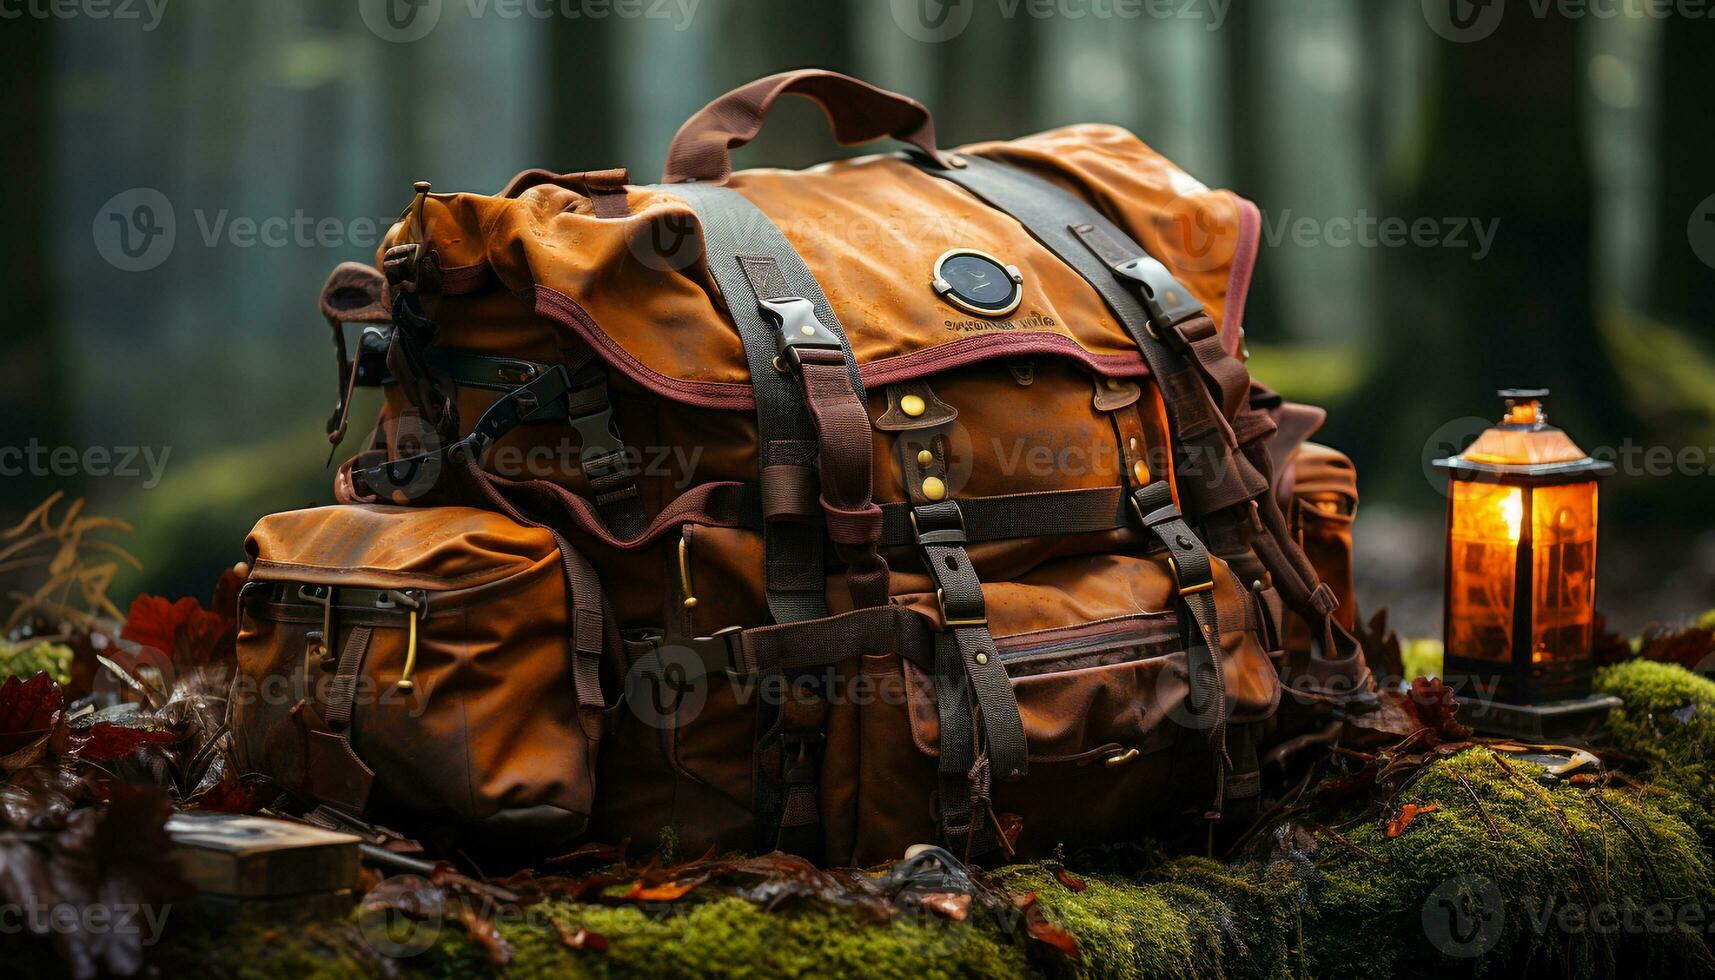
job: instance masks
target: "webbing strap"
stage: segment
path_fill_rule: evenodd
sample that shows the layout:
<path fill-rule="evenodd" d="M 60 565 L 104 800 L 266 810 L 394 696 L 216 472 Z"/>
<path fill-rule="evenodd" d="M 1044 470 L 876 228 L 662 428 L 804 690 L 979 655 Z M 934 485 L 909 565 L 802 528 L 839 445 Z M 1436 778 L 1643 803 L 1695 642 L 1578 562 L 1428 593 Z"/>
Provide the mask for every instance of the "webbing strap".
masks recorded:
<path fill-rule="evenodd" d="M 714 185 L 690 183 L 663 188 L 688 202 L 698 215 L 706 264 L 725 298 L 729 314 L 743 344 L 757 408 L 760 474 L 765 501 L 776 501 L 813 485 L 815 426 L 799 384 L 773 367 L 779 348 L 778 332 L 764 314 L 738 256 L 745 254 L 773 254 L 782 248 L 796 255 L 772 223 L 736 192 Z M 764 529 L 766 599 L 773 619 L 779 624 L 827 616 L 822 528 L 814 521 L 812 507 L 800 502 L 798 506 L 768 506 L 771 516 Z M 814 294 L 803 296 L 814 304 L 822 292 L 810 282 Z M 830 309 L 826 318 L 816 317 L 822 324 L 837 323 Z M 805 471 L 794 478 L 786 475 L 789 468 Z"/>
<path fill-rule="evenodd" d="M 1322 627 L 1323 654 L 1312 659 L 1324 674 L 1341 675 L 1352 684 L 1343 690 L 1363 692 L 1366 682 L 1360 647 L 1326 610 L 1327 597 L 1295 546 L 1285 537 L 1265 471 L 1241 443 L 1235 424 L 1250 438 L 1265 438 L 1268 427 L 1257 427 L 1247 402 L 1248 372 L 1219 346 L 1213 324 L 1193 297 L 1156 259 L 1086 201 L 1039 177 L 989 160 L 967 155 L 963 169 L 939 169 L 918 158 L 911 160 L 927 173 L 954 182 L 1015 219 L 1095 288 L 1135 341 L 1161 389 L 1177 437 L 1178 487 L 1200 519 L 1249 504 L 1258 518 L 1258 539 L 1274 536 L 1255 550 L 1274 576 L 1285 579 L 1283 593 L 1303 616 Z M 1304 588 L 1291 589 L 1295 576 Z"/>
<path fill-rule="evenodd" d="M 1235 451 L 1238 443 L 1225 413 L 1214 402 L 1199 371 L 1162 338 L 1156 323 L 1197 331 L 1203 328 L 1194 321 L 1207 318 L 1198 302 L 1153 259 L 1089 203 L 1032 174 L 978 157 L 967 156 L 964 169 L 935 170 L 914 159 L 927 173 L 957 183 L 988 204 L 1014 217 L 1039 241 L 1095 288 L 1138 346 L 1162 392 L 1175 429 L 1180 491 L 1190 496 L 1199 515 L 1243 503 L 1269 492 L 1265 480 Z M 1110 239 L 1131 251 L 1125 274 L 1091 248 L 1093 238 Z"/>
<path fill-rule="evenodd" d="M 1166 547 L 1181 602 L 1191 615 L 1196 630 L 1187 647 L 1189 700 L 1187 724 L 1205 730 L 1216 764 L 1216 794 L 1212 814 L 1219 814 L 1224 797 L 1225 777 L 1232 764 L 1226 750 L 1227 706 L 1218 608 L 1214 600 L 1214 564 L 1206 549 L 1174 504 L 1170 485 L 1162 480 L 1137 488 L 1132 495 L 1140 526 Z"/>
<path fill-rule="evenodd" d="M 847 568 L 847 582 L 854 608 L 885 604 L 888 590 L 888 568 L 877 551 L 882 528 L 881 509 L 873 502 L 872 469 L 873 432 L 852 358 L 844 348 L 845 341 L 814 316 L 814 303 L 799 294 L 774 256 L 743 255 L 738 258 L 760 306 L 777 331 L 781 348 L 780 363 L 798 375 L 817 434 L 817 454 L 821 491 L 818 500 L 830 536 Z"/>

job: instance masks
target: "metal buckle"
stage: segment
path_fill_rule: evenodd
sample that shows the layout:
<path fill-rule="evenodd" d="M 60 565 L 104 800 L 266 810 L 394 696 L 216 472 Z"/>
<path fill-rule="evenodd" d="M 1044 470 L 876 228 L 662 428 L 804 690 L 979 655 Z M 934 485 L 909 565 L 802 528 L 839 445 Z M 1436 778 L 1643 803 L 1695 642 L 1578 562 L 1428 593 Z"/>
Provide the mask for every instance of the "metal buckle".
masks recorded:
<path fill-rule="evenodd" d="M 706 676 L 719 672 L 725 673 L 730 679 L 738 677 L 739 653 L 736 645 L 743 629 L 738 626 L 729 626 L 706 636 L 690 638 L 684 645 L 696 655 Z"/>
<path fill-rule="evenodd" d="M 927 542 L 931 544 L 945 543 L 949 544 L 958 543 L 963 543 L 968 540 L 962 509 L 955 508 L 954 512 L 958 517 L 958 524 L 957 529 L 958 541 L 939 542 L 935 541 Z M 918 520 L 917 512 L 914 508 L 908 515 L 915 542 L 921 547 L 925 544 Z M 952 528 L 937 530 L 930 530 L 929 534 L 940 534 L 952 530 Z"/>
<path fill-rule="evenodd" d="M 1149 334 L 1158 341 L 1163 339 L 1158 330 L 1172 327 L 1202 313 L 1203 306 L 1188 289 L 1173 276 L 1166 266 L 1151 256 L 1143 255 L 1115 267 L 1116 274 L 1138 286 L 1142 301 L 1150 317 Z"/>
<path fill-rule="evenodd" d="M 948 614 L 945 603 L 944 590 L 939 588 L 936 591 L 936 603 L 945 628 L 960 628 L 986 626 L 988 622 L 986 615 L 986 602 L 980 606 L 980 611 L 975 617 L 953 618 Z"/>
<path fill-rule="evenodd" d="M 1185 596 L 1213 590 L 1215 586 L 1211 567 L 1211 577 L 1205 581 L 1187 586 L 1181 580 L 1179 570 L 1176 562 L 1170 553 L 1167 559 L 1180 596 Z"/>
<path fill-rule="evenodd" d="M 816 317 L 813 304 L 809 300 L 798 297 L 785 297 L 778 299 L 759 299 L 759 307 L 775 326 L 781 349 L 781 358 L 789 369 L 796 370 L 801 366 L 800 350 L 842 350 L 839 339 Z M 780 369 L 778 361 L 775 368 Z"/>

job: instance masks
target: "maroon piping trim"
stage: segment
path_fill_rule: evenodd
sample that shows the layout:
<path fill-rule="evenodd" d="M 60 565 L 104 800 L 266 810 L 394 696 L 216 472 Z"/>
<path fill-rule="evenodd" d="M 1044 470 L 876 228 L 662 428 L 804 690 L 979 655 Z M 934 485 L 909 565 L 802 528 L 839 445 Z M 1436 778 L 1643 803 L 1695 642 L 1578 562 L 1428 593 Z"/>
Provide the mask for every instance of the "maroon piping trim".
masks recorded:
<path fill-rule="evenodd" d="M 982 361 L 1034 354 L 1048 354 L 1071 358 L 1108 377 L 1134 377 L 1147 375 L 1148 369 L 1139 354 L 1093 355 L 1071 339 L 1058 334 L 1020 333 L 1000 336 L 976 336 L 907 354 L 888 357 L 860 366 L 860 375 L 866 386 L 890 384 Z M 608 364 L 642 386 L 681 402 L 707 408 L 743 410 L 755 408 L 754 396 L 749 384 L 687 381 L 656 373 L 628 352 L 596 325 L 593 319 L 578 303 L 552 288 L 538 285 L 535 290 L 535 311 L 568 326 L 595 349 Z"/>
<path fill-rule="evenodd" d="M 493 277 L 491 267 L 486 263 L 479 263 L 474 265 L 442 269 L 440 274 L 442 290 L 446 295 L 463 295 L 476 292 L 488 284 Z"/>
<path fill-rule="evenodd" d="M 1260 245 L 1260 213 L 1255 203 L 1239 197 L 1240 215 L 1240 235 L 1231 268 L 1222 326 L 1222 341 L 1229 354 L 1237 358 L 1242 345 L 1241 333 L 1246 302 Z"/>

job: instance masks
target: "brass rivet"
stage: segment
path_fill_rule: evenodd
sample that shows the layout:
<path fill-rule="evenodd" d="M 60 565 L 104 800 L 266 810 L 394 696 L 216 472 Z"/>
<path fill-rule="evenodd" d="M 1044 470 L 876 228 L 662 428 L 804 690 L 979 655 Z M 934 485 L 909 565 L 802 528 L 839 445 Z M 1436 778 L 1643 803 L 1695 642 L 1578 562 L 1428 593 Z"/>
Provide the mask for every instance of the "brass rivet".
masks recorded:
<path fill-rule="evenodd" d="M 932 464 L 933 460 L 933 454 L 928 450 L 920 450 L 916 456 L 916 461 L 920 467 L 926 467 Z"/>
<path fill-rule="evenodd" d="M 1137 451 L 1139 447 L 1139 440 L 1135 437 L 1131 437 L 1129 440 L 1129 446 L 1132 451 Z"/>
<path fill-rule="evenodd" d="M 800 327 L 800 333 L 805 336 L 814 336 L 816 332 L 816 328 L 812 325 L 806 324 Z"/>
<path fill-rule="evenodd" d="M 923 398 L 914 394 L 907 394 L 900 399 L 900 408 L 907 416 L 916 417 L 923 415 L 926 410 L 926 405 Z"/>
<path fill-rule="evenodd" d="M 1134 477 L 1139 484 L 1148 484 L 1150 475 L 1146 462 L 1140 460 L 1134 463 L 1133 470 Z"/>
<path fill-rule="evenodd" d="M 942 500 L 946 494 L 945 484 L 940 478 L 930 477 L 923 481 L 921 488 L 923 496 L 932 501 Z"/>
<path fill-rule="evenodd" d="M 683 599 L 682 604 L 683 608 L 690 609 L 695 608 L 698 603 L 698 599 L 694 596 L 688 596 Z"/>
<path fill-rule="evenodd" d="M 988 655 L 984 652 L 978 652 L 975 656 L 975 662 L 980 666 L 988 664 L 989 660 Z"/>

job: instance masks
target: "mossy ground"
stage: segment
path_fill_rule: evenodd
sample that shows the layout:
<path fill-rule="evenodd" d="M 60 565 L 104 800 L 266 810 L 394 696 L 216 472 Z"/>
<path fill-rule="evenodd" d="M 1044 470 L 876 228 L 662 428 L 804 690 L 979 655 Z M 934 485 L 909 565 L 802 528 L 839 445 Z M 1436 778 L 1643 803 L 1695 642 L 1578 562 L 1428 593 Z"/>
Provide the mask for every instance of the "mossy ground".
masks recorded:
<path fill-rule="evenodd" d="M 1372 803 L 1318 811 L 1270 858 L 1229 865 L 1195 856 L 1134 862 L 1123 872 L 1074 861 L 1070 871 L 1087 887 L 1075 892 L 1047 865 L 1013 865 L 994 874 L 1010 892 L 1036 892 L 1045 915 L 1078 938 L 1079 962 L 1025 944 L 979 912 L 967 924 L 927 918 L 870 925 L 849 911 L 813 906 L 767 911 L 737 898 L 712 895 L 656 908 L 598 906 L 552 901 L 498 915 L 498 932 L 511 947 L 510 976 L 570 976 L 1127 977 L 1320 978 L 1409 976 L 1715 976 L 1709 936 L 1715 928 L 1715 848 L 1711 753 L 1715 753 L 1715 684 L 1677 667 L 1635 661 L 1604 670 L 1597 684 L 1627 701 L 1613 719 L 1614 749 L 1631 760 L 1640 785 L 1544 785 L 1533 766 L 1479 747 L 1436 760 L 1394 802 L 1432 806 L 1393 838 Z M 218 927 L 187 919 L 151 956 L 165 971 L 208 977 L 363 977 L 396 972 L 433 978 L 493 972 L 488 955 L 456 922 L 391 934 L 354 914 L 349 919 L 280 927 Z M 583 928 L 607 938 L 606 951 L 567 949 L 556 922 L 569 934 Z"/>

